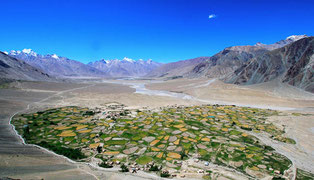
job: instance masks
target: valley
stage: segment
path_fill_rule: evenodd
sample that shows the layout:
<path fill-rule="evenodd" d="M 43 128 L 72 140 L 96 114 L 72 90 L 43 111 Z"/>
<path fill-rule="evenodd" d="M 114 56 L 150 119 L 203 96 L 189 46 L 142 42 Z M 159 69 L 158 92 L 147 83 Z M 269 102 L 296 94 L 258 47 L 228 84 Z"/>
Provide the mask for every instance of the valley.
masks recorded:
<path fill-rule="evenodd" d="M 314 122 L 313 67 L 313 36 L 295 35 L 272 44 L 260 44 L 228 47 L 210 57 L 201 57 L 163 64 L 150 60 L 134 60 L 129 58 L 93 61 L 87 64 L 54 54 L 41 55 L 30 49 L 20 51 L 0 52 L 0 106 L 1 112 L 0 151 L 0 178 L 33 179 L 156 179 L 164 178 L 185 179 L 290 179 L 313 179 L 314 146 L 313 135 Z"/>
<path fill-rule="evenodd" d="M 85 0 L 68 1 L 10 0 L 1 2 L 0 55 L 0 180 L 314 180 L 314 26 L 312 22 L 314 17 L 314 1 L 296 0 L 283 1 L 177 0 L 166 1 L 154 0 L 117 0 L 113 1 Z"/>
<path fill-rule="evenodd" d="M 239 179 L 245 179 L 249 177 L 260 177 L 274 176 L 275 170 L 287 170 L 284 176 L 291 177 L 297 176 L 296 167 L 311 173 L 312 161 L 311 151 L 313 150 L 310 127 L 314 127 L 312 110 L 313 104 L 312 96 L 303 94 L 293 98 L 278 96 L 274 93 L 268 93 L 265 97 L 270 96 L 274 110 L 258 109 L 267 106 L 266 101 L 260 102 L 252 101 L 244 107 L 231 106 L 234 101 L 226 101 L 227 97 L 221 98 L 223 94 L 214 98 L 194 97 L 192 92 L 206 87 L 209 91 L 223 85 L 217 81 L 201 80 L 176 80 L 166 81 L 138 80 L 95 80 L 69 84 L 59 83 L 27 82 L 13 83 L 9 89 L 1 89 L 1 100 L 5 102 L 24 102 L 13 94 L 24 92 L 28 94 L 35 93 L 50 93 L 49 97 L 30 104 L 29 108 L 13 117 L 12 121 L 19 134 L 23 136 L 25 125 L 29 126 L 32 135 L 25 138 L 26 143 L 35 144 L 59 152 L 52 145 L 56 143 L 60 147 L 76 149 L 82 149 L 84 157 L 79 157 L 85 162 L 76 162 L 59 157 L 57 162 L 69 165 L 69 175 L 73 176 L 73 166 L 79 167 L 78 171 L 88 176 L 92 174 L 99 179 L 112 177 L 129 178 L 157 178 L 156 172 L 151 173 L 148 166 L 147 172 L 141 170 L 134 174 L 123 173 L 119 172 L 121 163 L 125 163 L 130 168 L 136 162 L 136 168 L 145 168 L 145 164 L 151 161 L 179 178 L 205 178 L 210 177 L 214 179 L 220 177 Z M 37 174 L 37 170 L 29 170 L 29 176 L 55 178 L 64 173 L 50 165 L 50 170 L 43 174 Z M 5 153 L 1 155 L 9 166 L 16 167 L 11 159 L 25 159 L 36 157 L 40 154 L 14 156 L 20 152 L 16 152 L 11 155 Z M 254 97 L 259 90 L 255 87 L 246 87 L 246 96 Z M 113 163 L 114 168 L 98 168 L 102 161 L 109 164 Z M 286 166 L 278 167 L 273 163 L 278 160 L 287 162 Z M 12 174 L 7 169 L 0 174 L 3 176 L 20 177 Z M 113 119 L 110 115 L 110 111 L 120 116 Z M 241 92 L 243 87 L 234 86 L 231 90 L 235 92 L 238 87 Z M 262 152 L 256 148 L 270 147 Z M 98 112 L 95 114 L 80 114 L 84 112 Z M 102 148 L 100 153 L 96 150 L 100 144 Z M 21 141 L 17 140 L 15 146 L 20 146 Z M 274 160 L 268 158 L 270 152 Z M 291 132 L 300 130 L 304 133 Z M 245 158 L 241 159 L 243 150 Z M 127 112 L 121 116 L 119 112 Z M 248 143 L 242 139 L 247 137 Z M 303 121 L 308 126 L 301 125 Z M 187 90 L 180 91 L 180 87 Z M 262 94 L 256 96 L 263 98 Z M 276 160 L 277 153 L 280 158 Z M 225 105 L 213 105 L 217 103 Z M 298 121 L 297 127 L 294 121 Z M 32 130 L 35 127 L 43 127 Z M 114 164 L 118 160 L 120 164 Z M 241 103 L 246 101 L 237 100 Z M 172 87 L 177 89 L 176 93 Z M 8 131 L 14 134 L 9 128 Z"/>

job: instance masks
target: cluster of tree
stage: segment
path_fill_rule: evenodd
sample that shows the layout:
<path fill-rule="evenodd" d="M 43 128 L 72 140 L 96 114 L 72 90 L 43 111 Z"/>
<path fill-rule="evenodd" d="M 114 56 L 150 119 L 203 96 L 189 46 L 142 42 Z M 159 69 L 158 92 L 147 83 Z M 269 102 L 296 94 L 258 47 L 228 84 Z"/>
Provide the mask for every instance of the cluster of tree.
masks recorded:
<path fill-rule="evenodd" d="M 156 165 L 152 165 L 149 170 L 150 171 L 160 171 L 162 169 L 160 168 Z"/>
<path fill-rule="evenodd" d="M 109 164 L 106 159 L 102 159 L 103 162 L 97 165 L 101 166 L 99 167 L 107 168 L 111 168 L 114 166 L 110 164 Z"/>
<path fill-rule="evenodd" d="M 252 128 L 246 127 L 241 126 L 240 128 L 245 130 L 252 131 Z"/>
<path fill-rule="evenodd" d="M 58 154 L 63 155 L 73 160 L 77 160 L 82 159 L 87 157 L 78 149 L 69 148 L 63 147 L 60 145 L 50 144 L 45 141 L 41 141 L 41 142 L 37 144 L 40 146 L 46 148 L 53 151 L 54 152 Z"/>
<path fill-rule="evenodd" d="M 162 172 L 161 172 L 160 176 L 162 177 L 166 177 L 164 178 L 170 177 L 170 175 L 168 171 L 164 171 Z"/>
<path fill-rule="evenodd" d="M 122 169 L 119 171 L 124 172 L 129 172 L 129 168 L 124 164 L 121 164 L 120 168 Z"/>
<path fill-rule="evenodd" d="M 31 135 L 29 126 L 27 124 L 26 126 L 23 130 L 23 136 L 25 140 L 29 140 L 30 139 L 32 135 Z"/>
<path fill-rule="evenodd" d="M 88 115 L 86 116 L 91 116 L 95 114 L 95 112 L 93 111 L 85 111 L 83 114 L 83 116 Z"/>

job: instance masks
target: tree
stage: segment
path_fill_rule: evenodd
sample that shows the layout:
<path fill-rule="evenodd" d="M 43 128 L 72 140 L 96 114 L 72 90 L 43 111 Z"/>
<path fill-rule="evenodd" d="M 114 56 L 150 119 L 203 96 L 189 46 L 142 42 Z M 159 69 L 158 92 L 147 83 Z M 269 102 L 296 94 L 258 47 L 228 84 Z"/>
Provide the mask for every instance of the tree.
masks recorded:
<path fill-rule="evenodd" d="M 107 168 L 112 168 L 113 166 L 106 163 L 108 162 L 103 162 L 99 164 L 100 167 Z"/>
<path fill-rule="evenodd" d="M 188 157 L 187 156 L 184 149 L 183 149 L 180 154 L 181 156 L 181 160 L 185 159 L 184 158 L 184 157 Z"/>
<path fill-rule="evenodd" d="M 170 175 L 168 171 L 164 171 L 162 172 L 161 172 L 160 176 L 163 177 L 169 177 Z"/>
<path fill-rule="evenodd" d="M 97 147 L 97 152 L 100 153 L 102 152 L 102 147 L 100 146 Z"/>
<path fill-rule="evenodd" d="M 127 166 L 125 164 L 121 164 L 120 169 L 121 167 L 121 172 L 129 172 L 129 170 Z"/>
<path fill-rule="evenodd" d="M 28 125 L 23 129 L 23 136 L 26 140 L 30 138 L 31 137 L 30 133 L 30 129 Z"/>
<path fill-rule="evenodd" d="M 150 167 L 149 171 L 159 171 L 160 170 L 157 165 L 154 165 Z"/>

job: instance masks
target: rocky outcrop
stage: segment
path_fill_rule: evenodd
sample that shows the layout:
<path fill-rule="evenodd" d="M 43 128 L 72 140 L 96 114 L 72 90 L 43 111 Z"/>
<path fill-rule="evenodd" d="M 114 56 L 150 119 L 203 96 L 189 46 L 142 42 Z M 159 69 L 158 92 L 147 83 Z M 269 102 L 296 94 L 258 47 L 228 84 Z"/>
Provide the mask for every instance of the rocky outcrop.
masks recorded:
<path fill-rule="evenodd" d="M 188 77 L 201 77 L 203 76 L 211 78 L 222 78 L 236 70 L 236 69 L 240 67 L 253 58 L 254 58 L 259 55 L 264 53 L 268 51 L 264 48 L 252 46 L 234 46 L 236 47 L 231 47 L 227 48 L 213 56 L 208 60 L 200 63 L 194 67 L 192 71 L 188 73 Z"/>
<path fill-rule="evenodd" d="M 283 78 L 283 82 L 285 82 L 291 85 L 298 87 L 307 91 L 314 92 L 314 37 L 305 39 L 299 43 L 294 44 L 290 46 L 290 50 L 288 50 L 290 53 L 288 58 L 291 59 L 291 64 L 292 64 L 288 69 L 284 77 Z M 294 56 L 297 57 L 299 56 L 301 58 L 293 58 Z M 297 50 L 299 50 L 300 48 L 301 52 Z"/>
<path fill-rule="evenodd" d="M 306 37 L 308 38 L 303 38 L 293 43 L 283 47 L 266 53 L 256 57 L 254 57 L 236 70 L 226 79 L 226 82 L 238 84 L 253 84 L 265 82 L 278 78 L 282 78 L 282 82 L 298 87 L 311 92 L 314 92 L 314 83 L 313 72 L 314 74 L 313 65 L 313 55 L 314 51 L 313 47 L 314 43 L 314 37 Z"/>

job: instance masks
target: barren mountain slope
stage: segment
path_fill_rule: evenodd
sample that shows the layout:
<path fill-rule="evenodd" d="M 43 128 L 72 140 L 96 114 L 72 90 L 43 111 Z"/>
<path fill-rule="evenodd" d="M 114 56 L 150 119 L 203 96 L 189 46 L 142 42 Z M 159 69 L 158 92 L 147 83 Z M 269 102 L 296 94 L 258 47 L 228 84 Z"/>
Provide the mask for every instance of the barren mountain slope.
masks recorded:
<path fill-rule="evenodd" d="M 50 81 L 55 79 L 49 76 L 49 75 L 34 67 L 22 61 L 15 58 L 9 56 L 2 52 L 0 52 L 0 79 L 6 79 L 21 80 L 42 81 Z"/>
<path fill-rule="evenodd" d="M 152 77 L 171 77 L 186 76 L 189 72 L 193 70 L 194 67 L 198 64 L 202 62 L 210 59 L 210 57 L 201 57 L 197 58 L 191 59 L 165 64 L 163 65 L 149 73 L 147 76 Z"/>
<path fill-rule="evenodd" d="M 223 77 L 226 75 L 231 73 L 235 70 L 240 67 L 248 61 L 253 58 L 266 52 L 267 52 L 267 50 L 261 47 L 251 46 L 236 46 L 232 47 L 229 47 L 220 52 L 213 56 L 208 60 L 200 63 L 194 67 L 192 71 L 188 73 L 188 77 L 199 77 L 204 76 L 202 77 L 219 78 Z"/>
<path fill-rule="evenodd" d="M 309 38 L 304 38 L 284 47 L 271 51 L 255 58 L 245 64 L 241 67 L 237 69 L 234 73 L 227 78 L 226 82 L 238 84 L 253 84 L 265 82 L 272 80 L 276 78 L 283 78 L 282 81 L 311 92 L 314 92 L 314 88 L 313 67 L 314 67 L 313 58 L 314 48 L 313 50 L 314 41 L 314 37 L 307 37 Z"/>

